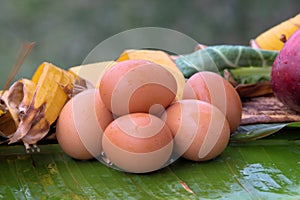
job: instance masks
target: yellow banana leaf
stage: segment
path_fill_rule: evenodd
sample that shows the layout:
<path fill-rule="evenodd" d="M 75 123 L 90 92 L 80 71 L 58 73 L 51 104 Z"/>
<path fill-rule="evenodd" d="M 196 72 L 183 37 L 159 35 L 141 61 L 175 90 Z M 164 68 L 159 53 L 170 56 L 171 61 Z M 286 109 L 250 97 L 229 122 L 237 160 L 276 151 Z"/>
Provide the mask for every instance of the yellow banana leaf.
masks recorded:
<path fill-rule="evenodd" d="M 36 143 L 44 137 L 48 133 L 50 126 L 57 118 L 62 108 L 68 99 L 68 92 L 71 93 L 73 86 L 75 82 L 75 76 L 62 69 L 61 69 L 50 63 L 44 62 L 38 68 L 32 78 L 32 82 L 37 86 L 34 89 L 34 93 L 29 92 L 25 90 L 23 94 L 22 103 L 26 103 L 31 102 L 28 106 L 20 120 L 20 123 L 16 131 L 10 139 L 10 143 L 16 142 L 22 139 L 26 149 L 30 149 L 31 144 L 36 148 Z"/>

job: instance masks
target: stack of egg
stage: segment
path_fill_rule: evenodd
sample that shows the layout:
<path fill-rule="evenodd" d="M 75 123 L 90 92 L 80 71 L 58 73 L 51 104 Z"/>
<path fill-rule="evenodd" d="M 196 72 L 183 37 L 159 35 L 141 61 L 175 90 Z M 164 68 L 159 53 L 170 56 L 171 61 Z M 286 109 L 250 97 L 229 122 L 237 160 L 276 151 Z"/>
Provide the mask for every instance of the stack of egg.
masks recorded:
<path fill-rule="evenodd" d="M 235 90 L 227 81 L 217 74 L 210 72 L 200 72 L 191 77 L 187 82 L 184 88 L 183 94 L 178 95 L 178 81 L 168 69 L 152 62 L 144 60 L 126 60 L 115 64 L 105 72 L 101 80 L 99 89 L 85 91 L 77 95 L 66 104 L 61 113 L 57 123 L 57 139 L 63 150 L 73 158 L 84 159 L 97 158 L 108 161 L 119 169 L 129 172 L 142 173 L 154 171 L 166 166 L 181 156 L 194 161 L 203 161 L 212 159 L 222 153 L 229 141 L 230 131 L 234 131 L 240 122 L 241 114 L 241 101 Z"/>

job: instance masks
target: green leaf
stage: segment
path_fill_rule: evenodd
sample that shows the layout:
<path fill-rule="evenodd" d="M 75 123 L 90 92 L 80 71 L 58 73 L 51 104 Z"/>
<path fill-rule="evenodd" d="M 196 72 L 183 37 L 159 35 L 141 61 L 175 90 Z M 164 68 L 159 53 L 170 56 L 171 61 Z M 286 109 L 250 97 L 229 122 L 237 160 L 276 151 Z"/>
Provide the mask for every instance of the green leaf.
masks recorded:
<path fill-rule="evenodd" d="M 200 163 L 179 159 L 170 166 L 153 173 L 143 174 L 133 174 L 121 172 L 110 168 L 95 160 L 89 161 L 80 161 L 70 158 L 63 152 L 58 144 L 40 145 L 41 153 L 26 154 L 23 145 L 9 146 L 0 146 L 0 199 L 69 199 L 73 200 L 82 199 L 199 199 L 300 199 L 300 173 L 299 169 L 300 157 L 300 140 L 293 140 L 268 138 L 244 143 L 230 143 L 224 152 L 214 160 Z M 297 128 L 300 124 L 291 124 Z"/>
<path fill-rule="evenodd" d="M 256 124 L 239 126 L 237 130 L 231 135 L 231 141 L 248 141 L 260 139 L 266 137 L 275 133 L 286 127 L 286 128 L 290 127 L 291 128 L 300 128 L 300 122 L 293 122 L 289 123 L 281 123 L 261 124 Z"/>
<path fill-rule="evenodd" d="M 257 49 L 245 46 L 233 45 L 218 45 L 216 46 L 210 46 L 206 48 L 198 50 L 190 54 L 181 56 L 174 60 L 176 64 L 182 72 L 185 77 L 188 78 L 197 72 L 202 71 L 206 71 L 221 72 L 225 69 L 233 69 L 235 68 L 252 66 L 257 67 L 261 67 L 272 66 L 273 63 L 279 51 L 273 51 Z"/>
<path fill-rule="evenodd" d="M 270 76 L 272 67 L 270 66 L 264 67 L 258 68 L 260 67 L 254 67 L 250 66 L 252 67 L 240 67 L 235 69 L 231 69 L 230 72 L 236 82 L 240 84 L 254 84 L 256 83 L 270 81 Z"/>

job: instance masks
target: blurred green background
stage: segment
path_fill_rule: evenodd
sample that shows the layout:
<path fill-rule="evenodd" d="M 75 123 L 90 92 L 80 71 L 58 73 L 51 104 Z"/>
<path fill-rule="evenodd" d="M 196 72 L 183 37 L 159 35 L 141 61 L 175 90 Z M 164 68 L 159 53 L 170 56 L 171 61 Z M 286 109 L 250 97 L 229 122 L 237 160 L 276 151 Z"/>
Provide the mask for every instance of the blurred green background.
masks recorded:
<path fill-rule="evenodd" d="M 259 0 L 224 0 L 220 1 L 204 0 L 171 1 L 153 0 L 130 0 L 126 1 L 92 0 L 71 0 L 67 1 L 55 0 L 50 1 L 36 0 L 0 0 L 0 75 L 0 85 L 3 86 L 14 63 L 23 41 L 35 41 L 36 45 L 17 75 L 15 79 L 22 77 L 31 77 L 38 65 L 44 61 L 49 61 L 61 67 L 66 68 L 80 64 L 91 50 L 98 44 L 109 37 L 126 30 L 134 28 L 151 26 L 169 28 L 183 33 L 203 44 L 211 45 L 220 44 L 237 44 L 248 45 L 250 40 L 269 28 L 299 13 L 300 9 L 300 0 L 271 0 L 267 1 Z"/>

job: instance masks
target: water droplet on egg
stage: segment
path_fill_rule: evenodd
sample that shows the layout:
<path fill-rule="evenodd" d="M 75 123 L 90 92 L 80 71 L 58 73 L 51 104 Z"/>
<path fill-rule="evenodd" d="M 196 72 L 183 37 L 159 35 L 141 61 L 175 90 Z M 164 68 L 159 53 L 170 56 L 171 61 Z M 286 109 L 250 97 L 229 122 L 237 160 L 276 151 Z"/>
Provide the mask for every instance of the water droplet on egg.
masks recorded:
<path fill-rule="evenodd" d="M 100 157 L 101 160 L 105 162 L 105 164 L 109 165 L 110 166 L 114 165 L 113 164 L 106 156 L 104 151 L 102 151 Z"/>

